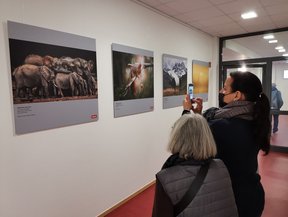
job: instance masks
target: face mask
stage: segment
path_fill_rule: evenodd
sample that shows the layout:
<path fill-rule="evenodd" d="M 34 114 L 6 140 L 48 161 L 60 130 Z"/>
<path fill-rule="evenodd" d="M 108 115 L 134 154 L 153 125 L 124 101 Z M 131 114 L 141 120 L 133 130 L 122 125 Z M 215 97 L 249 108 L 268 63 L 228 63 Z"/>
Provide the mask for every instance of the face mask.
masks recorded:
<path fill-rule="evenodd" d="M 220 109 L 221 108 L 227 105 L 227 104 L 228 103 L 224 102 L 224 98 L 225 94 L 221 93 L 220 92 L 218 96 L 219 104 Z"/>
<path fill-rule="evenodd" d="M 227 105 L 229 103 L 224 102 L 224 97 L 227 95 L 229 95 L 235 92 L 232 92 L 227 94 L 219 93 L 218 97 L 219 103 L 219 107 L 221 108 Z"/>

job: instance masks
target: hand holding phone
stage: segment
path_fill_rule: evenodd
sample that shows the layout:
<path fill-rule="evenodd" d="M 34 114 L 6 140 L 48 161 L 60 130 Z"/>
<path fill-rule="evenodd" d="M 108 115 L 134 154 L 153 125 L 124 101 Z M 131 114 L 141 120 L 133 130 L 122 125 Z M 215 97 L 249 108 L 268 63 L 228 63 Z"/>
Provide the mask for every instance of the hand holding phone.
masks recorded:
<path fill-rule="evenodd" d="M 193 91 L 194 87 L 192 83 L 189 83 L 188 88 L 188 92 L 190 100 L 192 100 L 194 97 Z"/>

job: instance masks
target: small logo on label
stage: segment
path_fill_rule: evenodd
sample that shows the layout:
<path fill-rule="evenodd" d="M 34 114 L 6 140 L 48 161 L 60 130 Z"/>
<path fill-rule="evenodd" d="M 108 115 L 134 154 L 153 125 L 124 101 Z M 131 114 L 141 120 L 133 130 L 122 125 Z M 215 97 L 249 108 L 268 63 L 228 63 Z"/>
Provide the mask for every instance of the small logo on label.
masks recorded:
<path fill-rule="evenodd" d="M 96 119 L 97 118 L 97 114 L 93 114 L 89 117 L 91 117 L 91 119 Z"/>

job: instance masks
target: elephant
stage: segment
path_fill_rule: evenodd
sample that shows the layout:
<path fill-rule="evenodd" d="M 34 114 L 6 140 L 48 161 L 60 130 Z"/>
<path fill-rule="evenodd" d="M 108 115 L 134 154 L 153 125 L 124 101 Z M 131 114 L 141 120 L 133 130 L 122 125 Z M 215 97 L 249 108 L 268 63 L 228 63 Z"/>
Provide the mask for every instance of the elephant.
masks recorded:
<path fill-rule="evenodd" d="M 24 64 L 30 64 L 38 66 L 43 66 L 43 58 L 41 56 L 33 54 L 31 54 L 27 56 L 24 61 Z"/>
<path fill-rule="evenodd" d="M 57 58 L 53 58 L 52 64 L 52 68 L 56 71 L 55 72 L 65 73 L 70 74 L 68 73 L 76 72 L 80 75 L 82 76 L 83 73 L 81 67 L 81 62 L 78 60 L 81 58 L 76 58 L 74 59 L 70 57 L 62 56 L 64 57 Z"/>
<path fill-rule="evenodd" d="M 91 81 L 92 79 L 92 85 L 91 92 L 92 90 L 92 95 L 97 95 L 98 88 L 97 84 L 98 85 L 96 80 L 92 75 Z"/>
<path fill-rule="evenodd" d="M 78 95 L 79 93 L 81 90 L 82 92 L 82 85 L 80 80 L 79 77 L 82 77 L 75 72 L 69 73 L 63 72 L 65 73 L 58 72 L 56 75 L 55 79 L 55 83 L 58 91 L 57 90 L 58 94 L 56 95 L 61 95 L 59 96 L 64 97 L 63 91 L 61 90 L 67 90 L 71 91 L 71 96 Z M 79 87 L 80 89 L 80 91 L 79 91 Z"/>
<path fill-rule="evenodd" d="M 41 90 L 43 94 L 44 93 L 45 97 L 49 97 L 49 89 L 48 91 L 49 83 L 52 82 L 53 84 L 53 80 L 55 77 L 55 73 L 47 67 L 45 66 L 38 66 L 30 64 L 25 64 L 18 67 L 13 71 L 13 75 L 15 79 L 16 87 L 16 96 L 21 98 L 20 93 L 21 89 L 25 95 L 27 90 L 31 93 L 33 88 L 35 89 Z"/>
<path fill-rule="evenodd" d="M 38 55 L 32 54 L 31 54 L 27 56 L 24 61 L 24 64 L 29 64 L 39 66 L 44 66 L 44 65 L 50 68 L 52 67 L 53 60 L 53 56 L 52 58 L 51 56 L 47 55 L 43 57 L 42 57 Z"/>

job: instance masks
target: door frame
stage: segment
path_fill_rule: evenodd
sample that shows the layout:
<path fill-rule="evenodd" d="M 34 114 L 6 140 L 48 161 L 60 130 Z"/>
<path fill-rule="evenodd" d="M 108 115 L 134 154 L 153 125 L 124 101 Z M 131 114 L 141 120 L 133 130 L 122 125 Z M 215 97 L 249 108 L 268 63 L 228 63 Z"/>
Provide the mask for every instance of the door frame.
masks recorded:
<path fill-rule="evenodd" d="M 220 90 L 224 83 L 226 78 L 225 77 L 226 71 L 228 67 L 233 68 L 238 68 L 242 66 L 244 64 L 249 67 L 258 67 L 264 65 L 262 79 L 263 91 L 267 96 L 269 100 L 270 101 L 271 101 L 271 97 L 272 81 L 272 65 L 274 61 L 277 61 L 286 60 L 285 58 L 281 57 L 272 57 L 270 58 L 266 58 L 250 59 L 235 61 L 228 61 L 222 62 L 221 67 L 221 71 L 219 71 L 219 90 Z M 284 115 L 288 115 L 288 111 L 280 111 L 279 114 Z"/>

